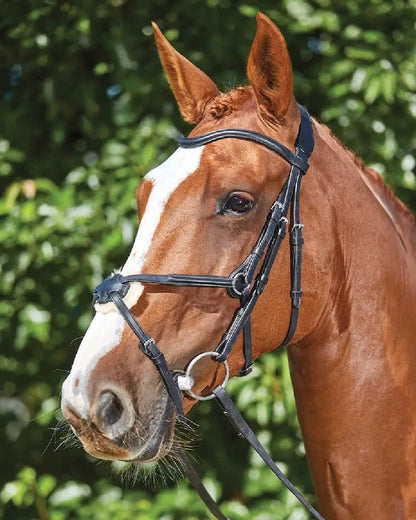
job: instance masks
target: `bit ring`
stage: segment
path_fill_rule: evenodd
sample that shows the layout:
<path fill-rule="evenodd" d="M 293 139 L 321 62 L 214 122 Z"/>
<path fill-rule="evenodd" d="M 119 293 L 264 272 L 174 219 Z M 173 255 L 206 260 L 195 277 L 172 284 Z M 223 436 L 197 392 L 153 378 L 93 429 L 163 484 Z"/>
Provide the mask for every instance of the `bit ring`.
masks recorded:
<path fill-rule="evenodd" d="M 191 372 L 197 362 L 202 359 L 208 357 L 215 358 L 219 356 L 219 352 L 209 351 L 208 352 L 204 352 L 194 357 L 188 365 L 185 374 L 182 378 L 183 383 L 181 382 L 180 386 L 183 391 L 187 393 L 196 400 L 205 401 L 213 399 L 216 396 L 212 393 L 206 396 L 199 395 L 192 391 L 193 381 L 194 381 L 191 375 Z M 225 375 L 223 383 L 220 386 L 224 388 L 228 384 L 230 374 L 229 370 L 229 366 L 226 360 L 222 361 L 225 371 Z"/>

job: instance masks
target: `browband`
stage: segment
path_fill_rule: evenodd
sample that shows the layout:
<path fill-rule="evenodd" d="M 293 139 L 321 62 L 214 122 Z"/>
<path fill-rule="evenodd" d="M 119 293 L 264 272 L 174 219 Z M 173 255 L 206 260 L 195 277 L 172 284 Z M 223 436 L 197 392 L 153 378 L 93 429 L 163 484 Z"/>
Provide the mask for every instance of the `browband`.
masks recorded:
<path fill-rule="evenodd" d="M 301 116 L 301 121 L 299 126 L 299 130 L 295 145 L 297 154 L 293 153 L 291 150 L 281 143 L 268 136 L 252 130 L 236 128 L 232 128 L 216 130 L 196 137 L 188 137 L 180 136 L 178 139 L 179 146 L 183 148 L 193 148 L 226 138 L 236 138 L 255 142 L 277 153 L 290 164 L 300 169 L 304 175 L 309 167 L 308 159 L 312 152 L 314 145 L 313 134 L 310 128 L 310 119 L 306 110 L 302 105 L 298 105 Z"/>

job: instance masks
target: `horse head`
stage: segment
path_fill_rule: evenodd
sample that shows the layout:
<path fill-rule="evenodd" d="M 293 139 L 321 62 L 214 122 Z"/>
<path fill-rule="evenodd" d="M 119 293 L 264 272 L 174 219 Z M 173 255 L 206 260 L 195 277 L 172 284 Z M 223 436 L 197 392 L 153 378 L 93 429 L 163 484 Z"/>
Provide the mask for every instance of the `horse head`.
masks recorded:
<path fill-rule="evenodd" d="M 132 250 L 121 270 L 122 277 L 139 273 L 229 275 L 247 257 L 256 242 L 272 205 L 285 182 L 289 169 L 287 163 L 272 151 L 255 143 L 236 139 L 226 139 L 191 148 L 178 148 L 165 162 L 148 173 L 139 185 L 136 194 L 140 224 Z M 138 340 L 112 302 L 95 305 L 96 313 L 81 344 L 70 373 L 64 384 L 62 398 L 63 413 L 89 453 L 99 458 L 150 461 L 164 456 L 173 447 L 175 410 L 158 372 L 138 347 Z M 154 30 L 159 56 L 182 115 L 186 121 L 196 125 L 190 135 L 194 137 L 225 128 L 247 129 L 272 137 L 292 150 L 298 132 L 300 117 L 294 95 L 290 61 L 283 35 L 265 15 L 257 16 L 257 31 L 248 59 L 247 71 L 249 84 L 222 94 L 211 79 L 174 49 L 154 24 Z M 182 373 L 196 355 L 213 349 L 220 341 L 238 306 L 238 300 L 230 298 L 223 288 L 183 287 L 132 282 L 123 301 L 146 332 L 155 340 L 172 372 Z M 282 261 L 271 272 L 270 281 L 253 314 L 254 358 L 280 344 L 285 336 L 290 315 L 290 258 L 288 246 L 283 245 Z M 199 395 L 207 395 L 224 377 L 222 366 L 206 356 L 193 368 L 194 390 Z M 242 341 L 240 336 L 228 360 L 231 376 L 237 375 L 243 363 Z M 314 262 L 308 262 L 303 275 L 308 281 L 315 280 Z M 182 400 L 185 413 L 195 404 L 196 400 L 184 394 Z M 295 338 L 303 336 L 308 326 L 306 319 L 300 321 Z"/>

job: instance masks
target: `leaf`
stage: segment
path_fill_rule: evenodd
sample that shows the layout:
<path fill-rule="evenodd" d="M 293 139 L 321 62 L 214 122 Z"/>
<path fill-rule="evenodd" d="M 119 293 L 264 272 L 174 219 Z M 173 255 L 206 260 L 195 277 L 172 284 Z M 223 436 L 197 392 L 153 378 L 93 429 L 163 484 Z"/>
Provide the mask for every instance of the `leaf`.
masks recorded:
<path fill-rule="evenodd" d="M 360 61 L 360 60 L 367 61 L 374 61 L 377 57 L 376 52 L 368 48 L 364 47 L 357 47 L 347 46 L 345 49 L 345 53 L 347 57 Z"/>
<path fill-rule="evenodd" d="M 6 211 L 11 211 L 11 210 L 14 206 L 16 202 L 16 200 L 20 193 L 21 188 L 21 184 L 17 182 L 14 182 L 7 188 L 4 199 L 4 203 Z"/>
<path fill-rule="evenodd" d="M 22 468 L 17 475 L 20 481 L 24 482 L 27 485 L 33 485 L 36 479 L 36 472 L 34 468 L 30 467 L 26 467 Z"/>
<path fill-rule="evenodd" d="M 397 79 L 396 75 L 394 71 L 387 71 L 382 74 L 381 79 L 381 92 L 384 98 L 387 103 L 392 103 L 395 98 L 395 91 L 397 83 Z"/>
<path fill-rule="evenodd" d="M 64 486 L 60 487 L 50 496 L 49 500 L 51 504 L 56 506 L 59 505 L 71 503 L 79 503 L 83 498 L 91 495 L 91 488 L 87 485 L 83 484 L 73 481 L 68 481 Z"/>
<path fill-rule="evenodd" d="M 356 69 L 351 79 L 351 90 L 354 92 L 358 92 L 362 89 L 365 82 L 367 76 L 367 72 L 366 70 L 362 68 L 357 68 L 359 69 Z"/>
<path fill-rule="evenodd" d="M 39 495 L 43 497 L 47 497 L 53 490 L 56 486 L 57 483 L 56 478 L 51 475 L 42 475 L 38 480 L 37 487 L 37 491 Z"/>
<path fill-rule="evenodd" d="M 258 8 L 254 6 L 246 4 L 243 4 L 238 7 L 239 12 L 244 16 L 252 18 L 255 18 L 258 11 Z"/>
<path fill-rule="evenodd" d="M 381 89 L 381 81 L 380 77 L 376 76 L 373 76 L 369 81 L 364 94 L 364 98 L 367 104 L 372 104 L 378 97 L 380 93 Z"/>

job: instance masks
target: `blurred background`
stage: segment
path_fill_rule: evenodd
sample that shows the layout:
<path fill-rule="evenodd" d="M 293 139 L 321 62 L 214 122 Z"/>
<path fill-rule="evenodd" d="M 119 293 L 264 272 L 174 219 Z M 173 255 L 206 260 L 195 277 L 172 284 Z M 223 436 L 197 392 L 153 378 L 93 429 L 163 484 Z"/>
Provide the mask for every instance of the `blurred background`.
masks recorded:
<path fill-rule="evenodd" d="M 223 90 L 245 83 L 246 60 L 255 31 L 255 16 L 258 9 L 271 17 L 284 33 L 293 62 L 296 96 L 350 148 L 379 171 L 400 198 L 415 211 L 416 95 L 416 0 L 279 0 L 248 3 L 226 0 L 16 0 L 9 2 L 0 2 L 0 291 L 0 516 L 6 519 L 79 520 L 197 520 L 210 516 L 186 482 L 156 489 L 121 481 L 113 464 L 97 463 L 73 443 L 67 441 L 58 424 L 60 388 L 90 319 L 91 290 L 116 266 L 121 266 L 130 249 L 137 227 L 134 191 L 141 177 L 175 149 L 175 137 L 190 130 L 180 118 L 157 57 L 149 22 L 156 21 L 176 48 L 209 74 Z M 191 416 L 200 425 L 199 468 L 209 489 L 223 502 L 224 510 L 234 519 L 307 519 L 307 515 L 242 441 L 238 440 L 214 405 L 199 404 Z M 314 501 L 298 425 L 285 352 L 262 357 L 249 379 L 232 381 L 232 392 L 239 407 L 272 454 L 296 485 Z"/>

